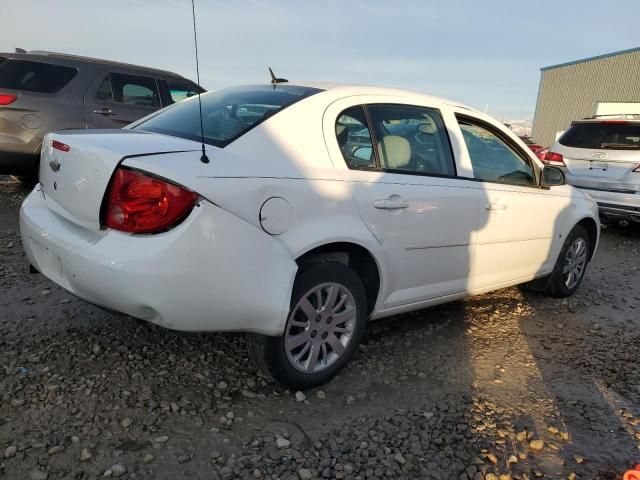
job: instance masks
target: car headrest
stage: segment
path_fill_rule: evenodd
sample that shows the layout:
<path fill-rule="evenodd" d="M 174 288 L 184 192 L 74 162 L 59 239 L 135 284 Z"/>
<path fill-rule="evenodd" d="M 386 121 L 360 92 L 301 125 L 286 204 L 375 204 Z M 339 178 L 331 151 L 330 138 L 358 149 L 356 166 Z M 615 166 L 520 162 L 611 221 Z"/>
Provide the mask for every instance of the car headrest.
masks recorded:
<path fill-rule="evenodd" d="M 407 167 L 411 159 L 411 147 L 409 141 L 402 136 L 389 135 L 382 138 L 378 145 L 382 163 L 384 167 L 392 169 L 402 169 Z"/>
<path fill-rule="evenodd" d="M 436 129 L 434 124 L 430 122 L 428 123 L 423 123 L 419 124 L 418 129 L 420 133 L 430 134 L 434 134 L 436 133 Z"/>

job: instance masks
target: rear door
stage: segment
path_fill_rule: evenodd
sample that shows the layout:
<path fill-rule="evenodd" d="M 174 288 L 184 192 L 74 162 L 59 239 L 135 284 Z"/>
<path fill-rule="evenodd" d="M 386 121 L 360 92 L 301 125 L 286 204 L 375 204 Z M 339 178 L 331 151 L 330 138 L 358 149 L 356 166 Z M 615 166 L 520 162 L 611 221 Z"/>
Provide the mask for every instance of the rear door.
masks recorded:
<path fill-rule="evenodd" d="M 640 191 L 640 173 L 634 171 L 640 163 L 640 121 L 612 120 L 594 122 L 577 122 L 572 125 L 553 148 L 554 152 L 562 154 L 567 172 L 567 179 L 572 185 L 589 189 L 600 189 L 612 191 Z"/>
<path fill-rule="evenodd" d="M 384 308 L 393 308 L 466 291 L 477 225 L 477 191 L 464 187 L 465 181 L 456 178 L 456 165 L 440 108 L 391 102 L 389 97 L 374 102 L 361 104 L 366 98 L 344 99 L 332 105 L 325 114 L 325 130 L 334 165 L 347 167 L 342 176 L 351 182 L 352 194 L 366 225 L 384 249 L 390 267 L 390 273 L 383 286 Z"/>
<path fill-rule="evenodd" d="M 158 85 L 155 77 L 110 71 L 103 71 L 96 79 L 94 83 L 85 96 L 85 111 L 88 128 L 121 128 L 157 110 L 162 107 Z"/>

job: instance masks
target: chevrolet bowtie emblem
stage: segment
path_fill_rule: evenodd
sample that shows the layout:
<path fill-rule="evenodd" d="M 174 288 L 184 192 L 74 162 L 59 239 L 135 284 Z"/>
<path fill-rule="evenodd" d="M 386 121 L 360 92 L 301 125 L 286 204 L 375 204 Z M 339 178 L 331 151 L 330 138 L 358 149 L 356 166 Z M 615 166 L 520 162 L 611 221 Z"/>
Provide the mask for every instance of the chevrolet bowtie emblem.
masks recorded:
<path fill-rule="evenodd" d="M 53 172 L 57 172 L 60 170 L 61 166 L 60 162 L 56 159 L 53 159 L 49 164 L 49 165 Z"/>

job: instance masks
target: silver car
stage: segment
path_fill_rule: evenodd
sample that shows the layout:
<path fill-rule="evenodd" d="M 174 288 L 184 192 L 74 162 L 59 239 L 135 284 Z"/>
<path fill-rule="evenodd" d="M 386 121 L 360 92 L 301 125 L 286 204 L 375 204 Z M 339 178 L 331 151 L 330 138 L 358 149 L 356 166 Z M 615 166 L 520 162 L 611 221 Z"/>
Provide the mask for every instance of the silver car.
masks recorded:
<path fill-rule="evenodd" d="M 562 168 L 565 172 L 568 183 L 585 191 L 598 203 L 601 216 L 613 220 L 640 222 L 640 115 L 622 115 L 601 117 L 575 121 L 546 154 L 542 162 Z"/>

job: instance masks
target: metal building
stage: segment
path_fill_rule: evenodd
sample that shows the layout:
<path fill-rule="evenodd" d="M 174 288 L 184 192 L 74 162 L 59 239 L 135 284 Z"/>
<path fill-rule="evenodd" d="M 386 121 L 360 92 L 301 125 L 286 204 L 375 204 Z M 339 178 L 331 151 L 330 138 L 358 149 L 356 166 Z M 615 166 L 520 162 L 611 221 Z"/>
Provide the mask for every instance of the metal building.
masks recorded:
<path fill-rule="evenodd" d="M 538 143 L 549 147 L 554 143 L 558 132 L 565 131 L 573 120 L 585 118 L 598 114 L 633 113 L 640 114 L 640 47 L 583 59 L 542 68 L 537 102 L 531 137 Z"/>

